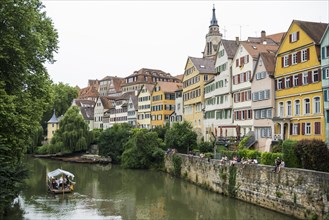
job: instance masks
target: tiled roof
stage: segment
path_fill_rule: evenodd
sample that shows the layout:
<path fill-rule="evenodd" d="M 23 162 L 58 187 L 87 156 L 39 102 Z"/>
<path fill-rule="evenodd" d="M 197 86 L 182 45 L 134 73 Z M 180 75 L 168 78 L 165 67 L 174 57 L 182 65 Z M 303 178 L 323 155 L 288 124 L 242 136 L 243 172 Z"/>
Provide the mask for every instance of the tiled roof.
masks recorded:
<path fill-rule="evenodd" d="M 160 81 L 156 83 L 160 86 L 161 90 L 161 91 L 166 92 L 173 93 L 182 86 L 182 83 L 166 82 L 164 82 Z"/>
<path fill-rule="evenodd" d="M 134 96 L 135 95 L 135 91 L 130 91 L 132 92 L 128 92 L 124 93 L 121 95 L 115 98 L 117 99 L 114 100 L 128 100 L 132 94 Z"/>
<path fill-rule="evenodd" d="M 253 58 L 253 59 L 257 59 L 259 54 L 259 53 L 264 52 L 269 52 L 276 53 L 277 49 L 278 51 L 278 46 L 274 45 L 259 44 L 255 43 L 245 42 L 241 42 L 241 45 L 244 46 L 244 47 Z"/>
<path fill-rule="evenodd" d="M 199 73 L 216 73 L 215 68 L 215 61 L 213 59 L 201 58 L 189 57 L 189 58 L 197 69 Z"/>
<path fill-rule="evenodd" d="M 298 26 L 306 32 L 308 36 L 312 38 L 316 44 L 320 44 L 320 41 L 326 28 L 327 28 L 328 23 L 323 23 L 311 22 L 307 21 L 293 20 L 293 24 L 295 22 Z"/>
<path fill-rule="evenodd" d="M 153 84 L 144 84 L 144 86 L 149 92 L 150 93 L 151 93 L 155 85 Z"/>
<path fill-rule="evenodd" d="M 135 72 L 127 77 L 125 77 L 126 79 L 131 77 L 133 76 L 140 75 L 144 75 L 160 77 L 168 78 L 172 78 L 172 77 L 169 73 L 165 73 L 164 71 L 156 69 L 143 68 L 137 71 L 133 71 Z"/>
<path fill-rule="evenodd" d="M 110 109 L 112 106 L 112 101 L 110 100 L 114 100 L 113 97 L 101 96 L 99 97 L 101 101 L 104 108 L 105 109 Z"/>
<path fill-rule="evenodd" d="M 78 98 L 81 99 L 89 97 L 98 97 L 99 95 L 98 91 L 96 90 L 98 89 L 93 86 L 89 86 L 81 89 L 80 89 Z"/>
<path fill-rule="evenodd" d="M 121 90 L 121 84 L 122 84 L 126 81 L 124 80 L 126 79 L 115 76 L 107 76 L 102 79 L 98 81 L 108 81 L 112 80 L 113 82 L 114 87 L 116 92 L 120 92 Z"/>
<path fill-rule="evenodd" d="M 179 75 L 175 76 L 175 78 L 179 79 L 181 82 L 183 80 L 184 74 Z"/>
<path fill-rule="evenodd" d="M 75 104 L 80 107 L 83 105 L 94 106 L 95 106 L 95 101 L 83 99 L 74 99 Z"/>
<path fill-rule="evenodd" d="M 94 108 L 92 107 L 82 107 L 81 106 L 80 111 L 82 115 L 85 120 L 93 120 L 94 118 Z"/>
<path fill-rule="evenodd" d="M 224 47 L 227 54 L 228 58 L 233 58 L 238 48 L 239 44 L 237 44 L 236 40 L 226 40 L 222 39 L 221 41 Z"/>
<path fill-rule="evenodd" d="M 260 55 L 262 59 L 264 66 L 266 70 L 269 74 L 269 75 L 273 75 L 274 73 L 275 67 L 276 57 L 274 53 L 260 53 Z"/>
<path fill-rule="evenodd" d="M 130 98 L 134 106 L 134 109 L 137 110 L 138 110 L 138 97 L 134 95 L 130 95 Z"/>
<path fill-rule="evenodd" d="M 278 33 L 266 36 L 266 38 L 268 38 L 272 40 L 277 43 L 281 43 L 282 40 L 286 33 L 287 32 L 280 32 L 282 33 Z"/>

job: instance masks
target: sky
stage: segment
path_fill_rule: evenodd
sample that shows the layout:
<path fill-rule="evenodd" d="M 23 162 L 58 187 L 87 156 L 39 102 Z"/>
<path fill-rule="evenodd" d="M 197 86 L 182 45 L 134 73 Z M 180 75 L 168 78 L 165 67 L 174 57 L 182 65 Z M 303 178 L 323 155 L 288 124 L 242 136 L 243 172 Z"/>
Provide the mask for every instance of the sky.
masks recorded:
<path fill-rule="evenodd" d="M 319 1 L 315 0 L 289 1 L 240 1 L 224 0 L 210 1 L 206 0 L 200 1 L 174 1 L 170 0 L 164 1 L 123 1 L 101 0 L 86 1 L 72 0 L 41 0 L 45 7 L 46 14 L 51 18 L 59 36 L 59 48 L 55 58 L 56 62 L 52 64 L 46 64 L 50 77 L 55 83 L 62 82 L 73 86 L 86 87 L 89 79 L 101 79 L 107 76 L 125 77 L 142 68 L 159 69 L 174 76 L 183 74 L 188 56 L 201 57 L 205 46 L 205 37 L 208 32 L 211 18 L 213 5 L 215 5 L 218 24 L 224 39 L 234 40 L 236 36 L 245 41 L 249 35 L 250 37 L 260 36 L 261 31 L 265 30 L 267 35 L 287 31 L 293 19 L 299 20 L 328 23 L 329 0 Z"/>

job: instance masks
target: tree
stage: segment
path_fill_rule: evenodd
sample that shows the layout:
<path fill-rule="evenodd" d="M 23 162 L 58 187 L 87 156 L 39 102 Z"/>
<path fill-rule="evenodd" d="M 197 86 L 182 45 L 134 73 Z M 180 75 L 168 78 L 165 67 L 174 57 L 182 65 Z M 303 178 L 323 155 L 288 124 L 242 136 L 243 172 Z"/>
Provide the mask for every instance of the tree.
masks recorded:
<path fill-rule="evenodd" d="M 67 110 L 67 111 L 64 115 L 63 119 L 60 120 L 59 129 L 55 132 L 54 136 L 51 141 L 51 146 L 49 146 L 64 152 L 76 152 L 80 151 L 85 150 L 89 147 L 90 143 L 91 143 L 93 134 L 89 130 L 88 126 L 81 115 L 80 116 L 78 107 L 74 106 Z"/>
<path fill-rule="evenodd" d="M 2 0 L 0 4 L 0 115 L 0 148 L 1 152 L 0 165 L 0 181 L 2 187 L 1 191 L 0 208 L 0 218 L 4 215 L 6 209 L 17 195 L 20 189 L 20 183 L 25 176 L 25 169 L 22 163 L 23 156 L 26 150 L 26 147 L 32 143 L 32 137 L 35 133 L 50 97 L 50 91 L 49 87 L 51 83 L 49 76 L 44 66 L 45 62 L 53 62 L 53 53 L 57 51 L 58 37 L 51 21 L 43 10 L 43 5 L 37 0 Z"/>
<path fill-rule="evenodd" d="M 72 103 L 73 99 L 77 98 L 78 94 L 78 89 L 75 87 L 70 86 L 61 82 L 57 84 L 51 84 L 51 95 L 50 99 L 48 103 L 47 110 L 44 114 L 41 122 L 44 129 L 45 131 L 46 129 L 47 124 L 48 120 L 51 118 L 54 109 L 56 110 L 56 114 L 59 116 L 64 115 L 67 110 L 68 110 Z"/>
<path fill-rule="evenodd" d="M 174 123 L 172 128 L 170 128 L 167 132 L 165 136 L 165 144 L 167 148 L 174 148 L 178 150 L 180 152 L 185 153 L 191 149 L 193 147 L 197 146 L 197 136 L 196 132 L 194 132 L 192 127 L 191 124 L 186 121 L 182 122 L 184 123 Z"/>
<path fill-rule="evenodd" d="M 128 141 L 132 127 L 127 123 L 124 123 L 120 124 L 114 124 L 113 127 L 109 128 L 102 132 L 99 138 L 98 144 L 99 148 L 99 154 L 103 156 L 110 156 L 113 162 L 116 163 L 120 163 L 121 159 L 121 156 L 124 150 L 124 149 L 123 145 Z"/>
<path fill-rule="evenodd" d="M 145 129 L 135 129 L 131 138 L 127 142 L 124 146 L 125 150 L 122 155 L 122 163 L 123 167 L 128 168 L 143 169 L 147 169 L 151 167 L 160 167 L 164 159 L 164 150 L 160 149 L 164 145 L 162 140 L 158 136 L 156 132 L 149 131 Z"/>

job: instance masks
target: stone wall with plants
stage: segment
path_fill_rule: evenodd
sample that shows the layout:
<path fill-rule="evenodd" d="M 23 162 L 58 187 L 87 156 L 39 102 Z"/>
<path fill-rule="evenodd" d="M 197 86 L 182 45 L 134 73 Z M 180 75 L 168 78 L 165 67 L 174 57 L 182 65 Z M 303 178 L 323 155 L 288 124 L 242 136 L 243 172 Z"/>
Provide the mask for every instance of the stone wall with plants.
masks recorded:
<path fill-rule="evenodd" d="M 180 177 L 192 182 L 212 191 L 249 202 L 267 208 L 303 219 L 329 219 L 328 208 L 329 210 L 329 173 L 301 169 L 289 168 L 281 168 L 280 173 L 272 173 L 273 166 L 249 164 L 249 165 L 237 164 L 231 167 L 229 163 L 222 164 L 219 160 L 209 160 L 206 158 L 202 158 L 195 156 L 179 154 L 167 154 L 165 161 L 165 168 L 167 172 L 177 175 L 180 173 Z M 181 162 L 178 158 L 176 157 L 181 157 Z"/>

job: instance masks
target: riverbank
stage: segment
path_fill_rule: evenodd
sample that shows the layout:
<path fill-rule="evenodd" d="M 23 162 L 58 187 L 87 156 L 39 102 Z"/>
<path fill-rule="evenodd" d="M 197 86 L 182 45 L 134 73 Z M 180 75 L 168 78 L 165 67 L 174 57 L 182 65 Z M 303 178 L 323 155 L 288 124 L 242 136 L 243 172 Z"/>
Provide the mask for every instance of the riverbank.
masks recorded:
<path fill-rule="evenodd" d="M 72 154 L 58 154 L 38 155 L 34 155 L 32 156 L 36 158 L 40 158 L 56 160 L 67 162 L 78 163 L 97 164 L 108 164 L 112 162 L 111 158 L 108 158 L 102 157 L 98 155 L 88 154 L 79 153 L 76 153 Z"/>
<path fill-rule="evenodd" d="M 253 204 L 302 219 L 329 219 L 328 211 L 329 207 L 329 173 L 319 172 L 310 170 L 287 168 L 282 168 L 279 173 L 272 173 L 273 166 L 259 165 L 252 164 L 248 165 L 237 164 L 233 166 L 227 164 L 223 164 L 218 160 L 207 160 L 194 156 L 179 154 L 174 154 L 181 158 L 181 164 L 173 161 L 174 155 L 170 154 L 165 157 L 165 168 L 167 173 L 174 173 L 176 169 L 180 170 L 180 177 L 209 190 L 242 200 Z"/>

